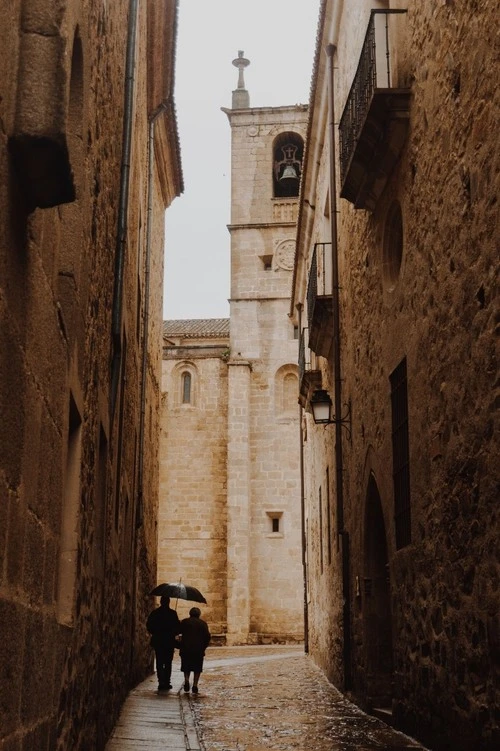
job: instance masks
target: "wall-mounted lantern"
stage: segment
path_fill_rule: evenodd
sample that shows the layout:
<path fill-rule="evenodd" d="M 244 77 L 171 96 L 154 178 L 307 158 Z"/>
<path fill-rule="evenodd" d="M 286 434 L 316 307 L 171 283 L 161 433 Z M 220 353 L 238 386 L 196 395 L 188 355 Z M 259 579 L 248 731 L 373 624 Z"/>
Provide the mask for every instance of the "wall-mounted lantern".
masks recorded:
<path fill-rule="evenodd" d="M 340 424 L 347 428 L 350 436 L 351 432 L 351 417 L 350 402 L 347 406 L 347 412 L 345 416 L 341 418 L 336 418 L 332 413 L 333 404 L 329 393 L 323 389 L 316 389 L 310 400 L 311 407 L 315 424 Z"/>

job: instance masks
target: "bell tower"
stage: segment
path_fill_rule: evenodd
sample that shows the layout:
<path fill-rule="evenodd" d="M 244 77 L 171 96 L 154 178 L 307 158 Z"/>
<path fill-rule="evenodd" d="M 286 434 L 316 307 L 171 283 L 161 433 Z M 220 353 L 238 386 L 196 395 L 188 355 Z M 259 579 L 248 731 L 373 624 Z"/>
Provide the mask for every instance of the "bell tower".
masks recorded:
<path fill-rule="evenodd" d="M 298 345 L 297 331 L 288 315 L 294 258 L 299 189 L 307 121 L 307 105 L 251 108 L 249 93 L 245 87 L 244 72 L 250 62 L 240 50 L 232 64 L 238 69 L 238 84 L 232 95 L 232 109 L 224 109 L 231 128 L 231 219 L 228 227 L 231 238 L 230 352 L 228 366 L 227 547 L 228 593 L 227 598 L 227 644 L 263 643 L 273 638 L 301 641 L 303 637 L 303 580 L 301 550 L 300 480 L 299 468 Z"/>

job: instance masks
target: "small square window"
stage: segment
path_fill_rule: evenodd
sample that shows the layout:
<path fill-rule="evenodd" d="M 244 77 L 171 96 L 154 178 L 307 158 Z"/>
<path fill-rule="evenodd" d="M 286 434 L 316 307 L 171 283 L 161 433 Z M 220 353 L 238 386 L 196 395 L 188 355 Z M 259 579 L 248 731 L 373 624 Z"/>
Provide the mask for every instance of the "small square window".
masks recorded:
<path fill-rule="evenodd" d="M 265 256 L 260 256 L 260 258 L 262 262 L 264 270 L 267 271 L 272 270 L 272 264 L 273 256 L 271 255 L 263 255 Z"/>
<path fill-rule="evenodd" d="M 279 511 L 268 511 L 267 514 L 269 520 L 268 525 L 268 537 L 283 537 L 283 525 L 282 520 L 283 512 Z"/>

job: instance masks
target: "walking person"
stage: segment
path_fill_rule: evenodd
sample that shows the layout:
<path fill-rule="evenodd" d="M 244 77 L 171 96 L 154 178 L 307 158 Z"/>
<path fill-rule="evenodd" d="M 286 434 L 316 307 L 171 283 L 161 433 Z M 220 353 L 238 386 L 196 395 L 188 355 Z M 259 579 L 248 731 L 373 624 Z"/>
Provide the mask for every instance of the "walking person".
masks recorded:
<path fill-rule="evenodd" d="M 172 662 L 176 643 L 176 637 L 180 632 L 180 621 L 176 611 L 170 608 L 170 598 L 162 595 L 159 606 L 149 614 L 146 625 L 148 632 L 152 635 L 150 643 L 155 651 L 157 675 L 158 679 L 158 691 L 165 691 L 172 688 L 171 679 Z"/>
<path fill-rule="evenodd" d="M 181 670 L 184 674 L 184 691 L 189 693 L 190 687 L 190 673 L 193 672 L 193 682 L 191 690 L 193 694 L 198 694 L 198 683 L 200 675 L 203 669 L 203 662 L 206 649 L 210 641 L 211 635 L 207 623 L 201 619 L 201 610 L 197 607 L 192 607 L 189 612 L 189 617 L 182 620 L 180 625 L 181 639 L 180 649 L 181 665 Z"/>

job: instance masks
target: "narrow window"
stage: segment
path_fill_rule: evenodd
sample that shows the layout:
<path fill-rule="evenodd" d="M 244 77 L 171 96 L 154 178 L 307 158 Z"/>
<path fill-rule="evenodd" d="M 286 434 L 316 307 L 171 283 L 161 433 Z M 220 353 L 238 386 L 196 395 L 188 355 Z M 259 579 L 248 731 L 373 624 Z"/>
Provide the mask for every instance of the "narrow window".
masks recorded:
<path fill-rule="evenodd" d="M 98 579 L 102 582 L 104 575 L 104 556 L 106 533 L 107 480 L 108 442 L 104 429 L 101 424 L 99 436 L 99 451 L 96 484 L 95 519 L 94 550 L 95 572 Z"/>
<path fill-rule="evenodd" d="M 118 437 L 118 445 L 116 469 L 115 501 L 114 514 L 114 523 L 115 531 L 118 532 L 119 527 L 121 506 L 122 476 L 123 441 L 124 425 L 125 401 L 126 377 L 127 351 L 127 338 L 124 336 L 121 360 L 120 390 L 119 397 Z"/>
<path fill-rule="evenodd" d="M 331 517 L 330 494 L 330 486 L 329 469 L 327 466 L 326 471 L 326 503 L 327 525 L 327 552 L 328 564 L 331 564 L 331 523 Z"/>
<path fill-rule="evenodd" d="M 384 282 L 390 291 L 394 288 L 398 280 L 402 263 L 404 235 L 403 232 L 403 220 L 401 206 L 396 199 L 391 205 L 387 213 L 384 231 L 383 246 L 383 276 Z"/>
<path fill-rule="evenodd" d="M 299 338 L 299 330 L 297 325 L 294 325 L 293 328 L 293 338 L 294 340 L 298 340 Z"/>
<path fill-rule="evenodd" d="M 72 395 L 70 395 L 67 448 L 61 528 L 57 597 L 57 618 L 59 623 L 72 628 L 74 621 L 74 608 L 78 545 L 78 512 L 80 504 L 81 441 L 82 424 L 80 415 Z"/>
<path fill-rule="evenodd" d="M 392 422 L 393 475 L 395 524 L 396 534 L 396 549 L 402 548 L 411 543 L 411 515 L 410 492 L 409 451 L 407 372 L 406 358 L 404 358 L 390 376 L 391 390 Z"/>
<path fill-rule="evenodd" d="M 192 380 L 190 372 L 184 372 L 182 375 L 182 403 L 187 404 L 191 403 L 191 386 Z"/>
<path fill-rule="evenodd" d="M 143 312 L 142 309 L 142 264 L 143 260 L 142 255 L 143 250 L 142 247 L 142 216 L 139 214 L 139 223 L 137 237 L 137 290 L 136 323 L 136 336 L 137 342 L 140 342 Z"/>
<path fill-rule="evenodd" d="M 269 530 L 268 536 L 276 536 L 283 537 L 283 529 L 281 521 L 282 515 L 282 511 L 267 511 L 267 515 L 269 522 L 268 530 Z"/>
<path fill-rule="evenodd" d="M 319 491 L 319 532 L 320 554 L 320 571 L 323 575 L 323 520 L 322 497 L 322 491 L 320 486 Z"/>

